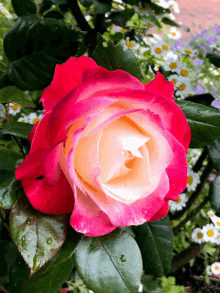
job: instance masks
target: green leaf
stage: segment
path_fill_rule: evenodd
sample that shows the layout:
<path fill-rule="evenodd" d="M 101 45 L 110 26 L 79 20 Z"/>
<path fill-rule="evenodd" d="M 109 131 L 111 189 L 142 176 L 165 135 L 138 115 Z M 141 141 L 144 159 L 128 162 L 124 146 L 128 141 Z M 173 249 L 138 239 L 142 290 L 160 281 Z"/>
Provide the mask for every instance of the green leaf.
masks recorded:
<path fill-rule="evenodd" d="M 167 216 L 162 219 L 153 222 L 145 223 L 141 225 L 137 226 L 132 226 L 133 231 L 135 232 L 136 238 L 135 238 L 138 244 L 142 254 L 143 263 L 143 267 L 146 274 L 152 274 L 157 277 L 161 277 L 169 273 L 171 269 L 172 258 L 173 246 L 173 235 L 171 223 L 168 216 Z"/>
<path fill-rule="evenodd" d="M 202 104 L 206 106 L 210 106 L 211 104 L 215 99 L 210 93 L 205 93 L 203 94 L 196 95 L 190 96 L 185 98 L 184 100 L 189 101 L 196 103 Z"/>
<path fill-rule="evenodd" d="M 120 12 L 115 12 L 111 13 L 109 17 L 110 17 L 110 18 L 114 24 L 121 27 L 125 27 L 126 26 L 127 18 L 125 15 Z"/>
<path fill-rule="evenodd" d="M 21 185 L 20 181 L 16 181 L 15 178 L 12 178 L 8 180 L 1 184 L 0 185 L 0 207 L 2 207 L 5 209 L 11 209 L 12 207 L 15 203 L 18 198 L 24 193 L 22 188 Z"/>
<path fill-rule="evenodd" d="M 84 33 L 73 29 L 71 25 L 55 19 L 43 19 L 36 15 L 20 17 L 14 26 L 10 28 L 4 36 L 3 42 L 5 53 L 8 59 L 13 62 L 7 69 L 6 74 L 14 85 L 23 90 L 34 90 L 43 89 L 49 85 L 53 77 L 55 66 L 65 62 L 72 56 L 74 56 L 77 51 L 78 46 L 82 39 Z"/>
<path fill-rule="evenodd" d="M 141 280 L 141 282 L 143 286 L 144 291 L 148 292 L 149 293 L 163 293 L 163 291 L 160 284 L 160 280 L 156 279 L 155 278 L 153 275 L 144 275 Z"/>
<path fill-rule="evenodd" d="M 35 108 L 35 104 L 30 100 L 29 100 L 27 95 L 25 93 L 14 86 L 9 86 L 2 89 L 0 89 L 0 102 L 3 103 L 15 103 L 19 105 L 24 107 L 28 107 Z"/>
<path fill-rule="evenodd" d="M 0 89 L 2 89 L 13 84 L 7 75 L 5 73 L 1 76 L 0 81 Z M 1 94 L 0 96 L 1 98 Z"/>
<path fill-rule="evenodd" d="M 48 12 L 44 14 L 44 18 L 53 18 L 59 20 L 64 19 L 63 13 L 62 15 L 60 12 L 56 11 L 48 11 Z"/>
<path fill-rule="evenodd" d="M 60 250 L 56 254 L 51 260 L 46 263 L 46 265 L 39 270 L 32 276 L 29 279 L 29 271 L 28 267 L 22 258 L 23 257 L 19 257 L 16 262 L 11 271 L 10 280 L 10 292 L 17 293 L 30 293 L 28 292 L 37 293 L 54 293 L 58 292 L 60 286 L 61 286 L 73 269 L 74 265 L 74 250 L 77 244 L 79 239 L 75 238 L 76 239 L 71 239 L 67 238 Z"/>
<path fill-rule="evenodd" d="M 19 254 L 18 250 L 14 247 L 13 243 L 8 241 L 2 240 L 0 240 L 0 282 L 0 286 L 4 286 L 5 284 L 9 283 L 9 276 L 11 269 L 13 266 Z"/>
<path fill-rule="evenodd" d="M 209 201 L 212 208 L 213 209 L 217 212 L 220 212 L 220 195 L 219 197 L 220 191 L 220 175 L 219 175 L 215 177 L 215 179 L 211 182 L 209 190 Z"/>
<path fill-rule="evenodd" d="M 64 4 L 68 1 L 66 0 L 52 0 L 52 1 L 55 5 L 59 5 Z"/>
<path fill-rule="evenodd" d="M 65 215 L 57 216 L 49 216 L 40 213 L 35 210 L 30 206 L 29 202 L 25 202 L 25 197 L 18 200 L 11 210 L 10 217 L 10 228 L 11 236 L 29 267 L 31 270 L 31 275 L 38 270 L 48 261 L 53 257 L 63 244 L 65 239 L 66 219 Z"/>
<path fill-rule="evenodd" d="M 142 263 L 140 251 L 134 239 L 127 233 L 119 229 L 117 229 L 106 235 L 98 237 L 91 237 L 83 236 L 83 237 L 76 249 L 75 256 L 77 272 L 88 288 L 97 293 L 109 292 L 110 293 L 136 293 L 139 287 L 142 271 Z"/>
<path fill-rule="evenodd" d="M 42 14 L 46 11 L 50 9 L 53 4 L 52 0 L 43 0 L 40 5 L 39 12 L 41 14 Z"/>
<path fill-rule="evenodd" d="M 92 0 L 92 1 L 95 6 L 94 10 L 96 14 L 103 14 L 111 10 L 112 2 L 112 0 L 100 1 L 96 0 Z"/>
<path fill-rule="evenodd" d="M 11 3 L 15 12 L 19 17 L 22 16 L 27 16 L 38 13 L 37 12 L 37 7 L 34 1 L 32 0 L 11 0 Z"/>
<path fill-rule="evenodd" d="M 216 139 L 220 137 L 220 112 L 217 110 L 200 104 L 187 101 L 175 100 L 176 104 L 181 108 L 185 115 L 190 128 L 192 133 L 192 137 L 189 148 L 202 148 L 208 144 L 213 143 Z"/>
<path fill-rule="evenodd" d="M 93 0 L 80 0 L 80 2 L 84 7 L 88 7 L 92 5 L 93 4 Z"/>
<path fill-rule="evenodd" d="M 171 26 L 180 27 L 184 29 L 184 31 L 189 32 L 190 32 L 190 29 L 186 26 L 176 22 L 167 17 L 163 17 L 161 20 L 163 23 Z"/>
<path fill-rule="evenodd" d="M 209 153 L 210 157 L 217 172 L 220 172 L 220 138 L 218 138 L 218 139 L 214 141 L 214 143 L 207 145 L 207 146 Z"/>
<path fill-rule="evenodd" d="M 0 124 L 2 120 L 6 115 L 6 111 L 5 108 L 1 103 L 0 105 Z"/>
<path fill-rule="evenodd" d="M 208 58 L 210 62 L 214 65 L 219 68 L 220 66 L 220 56 L 218 54 L 214 53 L 207 53 L 206 56 L 206 58 Z"/>
<path fill-rule="evenodd" d="M 138 62 L 133 52 L 129 49 L 125 51 L 123 50 L 123 46 L 119 44 L 120 45 L 114 46 L 113 44 L 109 44 L 106 48 L 102 45 L 103 39 L 99 34 L 98 40 L 98 44 L 95 50 L 92 55 L 92 58 L 96 61 L 99 66 L 102 66 L 109 70 L 115 70 L 120 69 L 125 71 L 129 73 L 135 77 L 139 79 L 141 79 L 141 73 L 140 68 L 138 64 Z"/>
<path fill-rule="evenodd" d="M 25 139 L 28 139 L 28 137 L 33 127 L 33 125 L 28 123 L 18 122 L 8 122 L 10 123 L 6 123 L 0 127 L 3 129 L 0 129 L 0 135 L 8 134 L 17 136 L 21 137 Z"/>
<path fill-rule="evenodd" d="M 1 232 L 3 225 L 3 217 L 1 212 L 0 215 L 0 234 L 1 236 Z"/>
<path fill-rule="evenodd" d="M 0 184 L 9 179 L 13 177 L 14 177 L 14 175 L 16 164 L 17 161 L 22 158 L 21 154 L 18 153 L 6 148 L 2 147 L 0 147 Z"/>

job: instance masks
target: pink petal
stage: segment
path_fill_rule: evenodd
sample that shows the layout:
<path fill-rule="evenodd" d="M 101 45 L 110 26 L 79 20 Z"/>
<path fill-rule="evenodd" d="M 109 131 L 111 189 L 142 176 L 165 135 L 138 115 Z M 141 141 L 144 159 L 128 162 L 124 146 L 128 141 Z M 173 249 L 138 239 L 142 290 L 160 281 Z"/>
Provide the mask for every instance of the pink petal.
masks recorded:
<path fill-rule="evenodd" d="M 70 223 L 75 230 L 88 236 L 99 236 L 107 234 L 113 231 L 116 227 L 110 221 L 108 217 L 95 203 L 88 195 L 84 195 L 79 189 L 75 187 L 75 206 L 70 219 Z"/>
<path fill-rule="evenodd" d="M 44 108 L 47 112 L 48 111 L 52 110 L 57 103 L 70 91 L 79 86 L 81 81 L 82 75 L 86 68 L 97 67 L 96 61 L 86 56 L 82 56 L 78 58 L 74 57 L 70 57 L 66 62 L 60 65 L 56 65 L 53 79 L 51 83 L 43 92 L 42 96 L 40 100 L 43 102 Z"/>
<path fill-rule="evenodd" d="M 35 123 L 28 137 L 28 139 L 31 143 L 33 138 L 33 137 L 37 127 L 39 123 L 39 121 Z"/>
<path fill-rule="evenodd" d="M 23 177 L 22 184 L 27 197 L 34 208 L 44 213 L 55 215 L 64 214 L 72 212 L 74 205 L 74 197 L 72 189 L 62 171 L 61 170 L 59 179 L 57 183 L 51 186 L 45 179 L 37 180 L 35 176 Z"/>
<path fill-rule="evenodd" d="M 164 77 L 160 72 L 157 72 L 156 77 L 151 81 L 146 84 L 145 85 L 145 89 L 149 91 L 151 91 L 151 90 L 169 99 L 174 99 L 173 92 L 174 94 L 174 85 L 171 81 L 167 81 Z"/>
<path fill-rule="evenodd" d="M 150 220 L 150 222 L 153 221 L 155 221 L 165 217 L 167 215 L 169 207 L 169 205 L 167 201 L 165 201 L 161 208 L 156 212 Z"/>

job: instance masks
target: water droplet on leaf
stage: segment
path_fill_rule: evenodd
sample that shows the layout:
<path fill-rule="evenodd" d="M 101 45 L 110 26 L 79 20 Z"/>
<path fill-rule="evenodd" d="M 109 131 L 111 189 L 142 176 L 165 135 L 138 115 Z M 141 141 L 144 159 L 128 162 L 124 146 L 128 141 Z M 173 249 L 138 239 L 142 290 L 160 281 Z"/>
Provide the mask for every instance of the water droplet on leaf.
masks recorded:
<path fill-rule="evenodd" d="M 46 242 L 49 246 L 53 241 L 53 240 L 50 236 L 49 238 L 47 238 Z"/>
<path fill-rule="evenodd" d="M 122 262 L 125 262 L 126 260 L 125 256 L 123 255 L 122 254 L 120 258 Z"/>

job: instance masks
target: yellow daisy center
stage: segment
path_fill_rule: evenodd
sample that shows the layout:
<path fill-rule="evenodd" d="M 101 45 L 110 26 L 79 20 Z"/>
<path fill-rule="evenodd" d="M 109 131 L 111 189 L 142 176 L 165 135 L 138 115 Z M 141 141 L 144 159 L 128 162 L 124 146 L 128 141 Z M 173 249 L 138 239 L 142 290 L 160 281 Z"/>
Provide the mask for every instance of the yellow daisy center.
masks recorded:
<path fill-rule="evenodd" d="M 20 121 L 24 123 L 25 123 L 25 122 L 24 118 L 23 120 Z"/>
<path fill-rule="evenodd" d="M 219 270 L 219 267 L 217 266 L 215 266 L 215 270 Z"/>
<path fill-rule="evenodd" d="M 217 220 L 216 225 L 220 227 L 220 222 L 218 221 Z"/>
<path fill-rule="evenodd" d="M 176 69 L 177 67 L 177 63 L 175 62 L 171 62 L 169 65 L 170 68 L 172 69 Z"/>
<path fill-rule="evenodd" d="M 188 71 L 184 69 L 182 70 L 181 71 L 181 75 L 184 77 L 188 76 Z"/>
<path fill-rule="evenodd" d="M 185 52 L 188 54 L 192 54 L 192 51 L 189 49 L 185 49 Z"/>
<path fill-rule="evenodd" d="M 203 237 L 203 234 L 200 232 L 197 233 L 197 238 L 200 239 L 204 238 Z"/>
<path fill-rule="evenodd" d="M 19 106 L 15 104 L 13 104 L 12 107 L 13 110 L 15 111 L 19 109 Z"/>
<path fill-rule="evenodd" d="M 177 88 L 181 91 L 185 90 L 186 86 L 183 82 L 182 84 Z"/>
<path fill-rule="evenodd" d="M 121 30 L 122 33 L 125 33 L 127 30 L 123 28 Z"/>
<path fill-rule="evenodd" d="M 158 47 L 156 48 L 155 49 L 156 54 L 161 54 L 162 53 L 162 49 Z"/>
<path fill-rule="evenodd" d="M 176 36 L 176 33 L 174 32 L 171 33 L 172 36 Z"/>
<path fill-rule="evenodd" d="M 172 81 L 175 85 L 177 83 L 177 79 L 173 78 Z"/>
<path fill-rule="evenodd" d="M 168 51 L 169 49 L 169 47 L 167 45 L 163 44 L 162 46 L 164 50 Z"/>
<path fill-rule="evenodd" d="M 208 229 L 207 234 L 209 237 L 213 237 L 214 235 L 214 231 L 213 230 L 209 230 Z"/>
<path fill-rule="evenodd" d="M 189 177 L 188 175 L 187 182 L 191 185 L 192 184 L 194 180 L 193 181 L 193 177 L 190 175 Z"/>
<path fill-rule="evenodd" d="M 4 11 L 3 13 L 6 17 L 8 15 L 7 12 Z"/>
<path fill-rule="evenodd" d="M 34 118 L 33 121 L 34 124 L 39 121 L 41 120 L 38 118 Z"/>
<path fill-rule="evenodd" d="M 182 201 L 180 195 L 178 199 L 176 202 L 178 204 Z"/>
<path fill-rule="evenodd" d="M 212 213 L 209 214 L 211 215 L 209 216 L 214 217 L 214 214 Z"/>
<path fill-rule="evenodd" d="M 139 10 L 142 14 L 143 13 L 146 11 L 146 8 L 144 7 L 140 7 Z"/>
<path fill-rule="evenodd" d="M 127 43 L 126 41 L 126 46 L 129 47 L 133 47 L 134 45 L 132 41 L 128 41 Z"/>
<path fill-rule="evenodd" d="M 145 24 L 148 26 L 146 27 L 152 28 L 154 26 L 150 23 Z"/>

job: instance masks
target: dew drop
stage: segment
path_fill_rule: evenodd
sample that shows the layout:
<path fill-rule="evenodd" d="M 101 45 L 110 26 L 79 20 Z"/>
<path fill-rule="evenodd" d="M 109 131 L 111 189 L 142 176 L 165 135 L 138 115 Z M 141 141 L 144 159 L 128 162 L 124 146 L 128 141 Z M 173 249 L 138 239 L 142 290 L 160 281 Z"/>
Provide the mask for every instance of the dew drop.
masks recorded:
<path fill-rule="evenodd" d="M 0 203 L 0 207 L 3 207 L 3 203 L 1 201 Z"/>
<path fill-rule="evenodd" d="M 53 240 L 50 236 L 49 238 L 47 238 L 46 242 L 49 246 L 53 241 Z"/>
<path fill-rule="evenodd" d="M 123 262 L 127 261 L 126 260 L 125 256 L 123 255 L 121 255 L 120 260 Z"/>
<path fill-rule="evenodd" d="M 24 234 L 21 238 L 20 243 L 21 247 L 25 250 L 27 250 L 26 236 Z"/>

